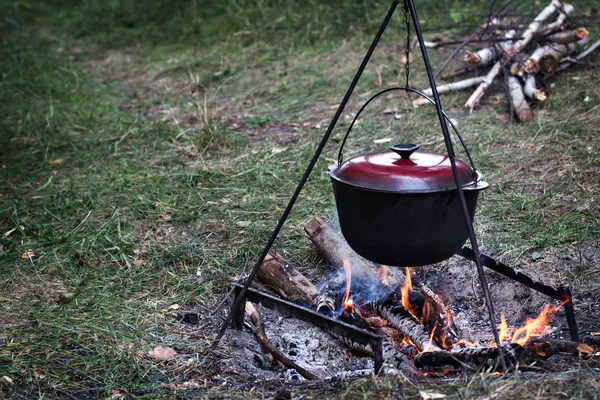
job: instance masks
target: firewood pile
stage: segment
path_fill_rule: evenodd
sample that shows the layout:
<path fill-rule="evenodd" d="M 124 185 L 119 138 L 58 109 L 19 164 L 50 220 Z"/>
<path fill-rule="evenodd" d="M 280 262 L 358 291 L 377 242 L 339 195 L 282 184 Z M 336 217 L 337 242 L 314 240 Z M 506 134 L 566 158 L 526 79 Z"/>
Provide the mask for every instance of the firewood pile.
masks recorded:
<path fill-rule="evenodd" d="M 464 105 L 472 112 L 494 80 L 503 79 L 512 114 L 516 115 L 519 121 L 526 123 L 535 117 L 529 103 L 545 101 L 549 93 L 549 88 L 546 79 L 574 64 L 584 64 L 581 60 L 600 46 L 600 40 L 590 44 L 588 30 L 569 19 L 575 9 L 572 5 L 552 0 L 526 27 L 521 33 L 512 28 L 514 21 L 509 17 L 502 17 L 503 10 L 491 16 L 486 24 L 459 45 L 459 49 L 465 46 L 477 36 L 488 35 L 489 45 L 477 50 L 466 50 L 464 60 L 468 67 L 455 71 L 451 76 L 467 72 L 475 72 L 478 76 L 438 86 L 439 93 L 476 88 Z M 452 55 L 436 73 L 438 75 L 457 52 L 456 50 Z M 413 102 L 415 106 L 428 103 L 425 99 L 418 99 Z M 439 47 L 438 43 L 428 43 L 429 47 Z M 431 95 L 431 89 L 426 89 L 424 94 Z"/>
<path fill-rule="evenodd" d="M 501 350 L 494 343 L 476 344 L 464 339 L 455 324 L 452 310 L 443 299 L 424 283 L 412 276 L 408 267 L 401 274 L 397 268 L 394 275 L 386 266 L 378 266 L 358 256 L 327 222 L 316 217 L 305 224 L 304 229 L 309 238 L 326 260 L 333 266 L 342 266 L 316 286 L 274 251 L 268 255 L 257 275 L 259 290 L 275 292 L 282 298 L 302 305 L 357 327 L 377 331 L 383 336 L 382 348 L 386 371 L 399 371 L 404 374 L 417 374 L 423 372 L 446 372 L 455 370 L 491 368 L 500 369 L 500 351 L 508 366 L 538 364 L 558 353 L 597 358 L 600 354 L 594 347 L 582 343 L 544 338 L 551 329 L 549 323 L 560 308 L 548 304 L 537 318 L 531 320 L 523 327 L 510 330 L 503 317 L 499 328 L 502 344 Z M 263 347 L 285 366 L 294 369 L 306 379 L 317 379 L 308 366 L 300 366 L 287 358 L 271 344 L 266 334 L 257 309 L 248 303 L 246 312 L 251 322 L 247 323 Z M 358 343 L 351 337 L 328 332 L 354 352 L 364 355 L 374 356 L 373 349 Z"/>

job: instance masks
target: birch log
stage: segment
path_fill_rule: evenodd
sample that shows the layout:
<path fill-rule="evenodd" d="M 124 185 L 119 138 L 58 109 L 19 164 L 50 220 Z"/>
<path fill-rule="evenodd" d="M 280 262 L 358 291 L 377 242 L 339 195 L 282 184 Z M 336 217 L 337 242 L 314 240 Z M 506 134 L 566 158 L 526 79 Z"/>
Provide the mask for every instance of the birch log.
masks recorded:
<path fill-rule="evenodd" d="M 574 7 L 570 4 L 564 3 L 563 6 L 563 11 L 559 13 L 558 18 L 552 23 L 545 26 L 541 29 L 538 32 L 535 36 L 541 37 L 560 30 L 568 15 L 574 11 Z"/>
<path fill-rule="evenodd" d="M 508 76 L 507 82 L 508 84 L 508 89 L 510 100 L 513 105 L 514 111 L 521 122 L 530 122 L 533 118 L 533 112 L 525 99 L 522 86 L 517 78 L 513 76 Z"/>
<path fill-rule="evenodd" d="M 521 40 L 517 41 L 513 47 L 513 54 L 520 53 L 531 41 L 535 33 L 539 31 L 541 26 L 541 23 L 551 16 L 556 11 L 560 10 L 561 4 L 558 0 L 552 0 L 550 4 L 543 9 L 536 17 L 523 34 Z"/>
<path fill-rule="evenodd" d="M 575 43 L 562 44 L 552 43 L 536 49 L 526 61 L 525 63 L 525 67 L 528 73 L 534 74 L 541 71 L 543 73 L 547 75 L 553 75 L 556 71 L 559 60 L 573 53 L 577 46 Z"/>
<path fill-rule="evenodd" d="M 502 69 L 503 64 L 506 64 L 511 61 L 514 56 L 522 51 L 525 46 L 530 43 L 535 33 L 540 29 L 541 23 L 552 15 L 556 11 L 560 8 L 561 4 L 556 0 L 552 0 L 550 4 L 543 9 L 529 26 L 522 36 L 522 39 L 516 42 L 509 52 L 508 50 L 502 60 L 497 61 L 481 83 L 465 104 L 465 107 L 472 110 L 479 99 Z"/>
<path fill-rule="evenodd" d="M 522 78 L 525 76 L 526 72 L 524 63 L 520 61 L 515 61 L 510 67 L 510 73 L 515 76 Z"/>
<path fill-rule="evenodd" d="M 485 77 L 481 76 L 482 77 L 474 77 L 459 81 L 438 86 L 437 90 L 439 94 L 446 93 L 452 91 L 456 91 L 465 89 L 476 85 L 482 82 Z M 413 101 L 413 105 L 417 106 L 430 103 L 427 99 L 421 97 Z M 423 91 L 423 93 L 428 96 L 432 96 L 432 92 L 431 88 L 428 88 Z"/>
<path fill-rule="evenodd" d="M 526 77 L 523 90 L 526 96 L 532 99 L 539 101 L 545 101 L 546 97 L 546 93 L 544 91 L 537 88 L 536 81 L 534 75 L 531 74 Z"/>
<path fill-rule="evenodd" d="M 589 32 L 586 28 L 581 27 L 574 30 L 556 33 L 547 37 L 547 40 L 551 43 L 567 44 L 569 43 L 576 42 L 589 36 Z"/>
<path fill-rule="evenodd" d="M 505 40 L 499 43 L 497 47 L 492 46 L 488 48 L 482 49 L 476 52 L 472 52 L 467 50 L 467 55 L 465 56 L 465 60 L 470 66 L 475 67 L 479 67 L 486 66 L 490 64 L 496 59 L 497 59 L 502 52 L 508 51 L 512 46 L 512 42 L 509 40 L 516 36 L 516 30 L 509 30 L 503 37 Z"/>

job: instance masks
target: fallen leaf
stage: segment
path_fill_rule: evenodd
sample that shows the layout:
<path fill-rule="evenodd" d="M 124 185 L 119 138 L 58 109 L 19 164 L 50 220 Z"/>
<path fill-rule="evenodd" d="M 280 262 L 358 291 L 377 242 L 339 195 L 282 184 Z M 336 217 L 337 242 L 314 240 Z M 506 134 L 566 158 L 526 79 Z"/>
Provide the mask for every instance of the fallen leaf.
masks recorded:
<path fill-rule="evenodd" d="M 27 259 L 35 257 L 35 253 L 30 249 L 29 249 L 25 251 L 21 256 L 22 259 Z"/>
<path fill-rule="evenodd" d="M 418 392 L 423 400 L 440 399 L 444 398 L 447 396 L 445 394 L 433 392 L 421 391 Z"/>
<path fill-rule="evenodd" d="M 174 304 L 170 306 L 169 305 L 169 309 L 174 310 L 176 310 L 180 308 L 180 305 L 178 304 Z"/>
<path fill-rule="evenodd" d="M 111 391 L 110 399 L 116 399 L 122 396 L 121 392 L 119 390 L 113 389 Z"/>
<path fill-rule="evenodd" d="M 159 219 L 160 219 L 164 221 L 168 221 L 171 220 L 172 216 L 169 214 L 160 214 L 158 215 Z"/>
<path fill-rule="evenodd" d="M 14 381 L 11 378 L 7 376 L 3 376 L 2 378 L 8 383 L 12 385 L 13 383 L 14 385 Z"/>
<path fill-rule="evenodd" d="M 200 285 L 207 279 L 203 277 L 201 277 L 197 279 L 197 284 Z"/>
<path fill-rule="evenodd" d="M 251 225 L 251 221 L 238 221 L 237 220 L 236 225 L 240 227 L 244 227 L 244 228 L 249 226 Z"/>
<path fill-rule="evenodd" d="M 142 260 L 134 260 L 132 263 L 133 266 L 138 267 L 142 265 L 146 261 Z"/>
<path fill-rule="evenodd" d="M 169 347 L 164 347 L 160 345 L 156 345 L 154 349 L 148 352 L 148 356 L 157 360 L 167 360 L 175 356 L 177 353 L 173 348 Z"/>
<path fill-rule="evenodd" d="M 578 352 L 586 354 L 593 354 L 594 352 L 594 348 L 588 345 L 583 343 L 578 343 L 575 348 Z"/>
<path fill-rule="evenodd" d="M 59 158 L 57 159 L 50 160 L 49 159 L 48 164 L 53 165 L 62 163 L 65 160 L 61 158 Z"/>

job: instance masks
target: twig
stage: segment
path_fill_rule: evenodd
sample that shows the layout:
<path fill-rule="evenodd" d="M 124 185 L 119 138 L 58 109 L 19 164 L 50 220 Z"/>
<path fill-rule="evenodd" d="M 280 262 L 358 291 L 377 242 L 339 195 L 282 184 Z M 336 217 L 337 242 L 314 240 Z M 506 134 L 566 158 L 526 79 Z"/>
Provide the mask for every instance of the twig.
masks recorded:
<path fill-rule="evenodd" d="M 450 62 L 460 51 L 464 47 L 472 40 L 480 34 L 486 31 L 491 20 L 490 16 L 487 23 L 461 42 L 459 46 L 453 51 L 439 68 L 435 71 L 433 75 L 434 79 L 437 79 Z M 512 3 L 515 1 L 513 0 L 508 0 L 494 16 L 495 17 L 499 15 Z M 429 84 L 423 88 L 425 89 L 429 87 Z"/>
<path fill-rule="evenodd" d="M 600 47 L 600 40 L 598 40 L 587 49 L 581 53 L 573 59 L 569 59 L 567 58 L 562 60 L 563 62 L 558 66 L 557 71 L 561 71 L 567 68 L 573 63 L 577 63 L 582 59 L 588 55 L 599 47 Z M 595 69 L 596 68 L 598 67 L 594 65 Z"/>
<path fill-rule="evenodd" d="M 254 332 L 260 344 L 285 366 L 291 369 L 294 369 L 307 380 L 319 379 L 318 377 L 309 371 L 298 365 L 291 360 L 282 353 L 268 340 L 257 309 L 256 309 L 252 303 L 248 302 L 247 301 L 245 310 L 255 327 L 255 331 Z"/>

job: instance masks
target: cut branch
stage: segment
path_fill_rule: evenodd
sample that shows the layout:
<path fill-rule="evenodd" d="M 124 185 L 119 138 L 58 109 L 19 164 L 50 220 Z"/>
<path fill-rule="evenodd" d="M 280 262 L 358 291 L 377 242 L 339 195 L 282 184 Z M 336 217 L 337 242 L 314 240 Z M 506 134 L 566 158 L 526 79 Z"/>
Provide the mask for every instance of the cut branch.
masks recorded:
<path fill-rule="evenodd" d="M 318 292 L 317 288 L 305 277 L 275 252 L 271 251 L 265 258 L 257 274 L 257 278 L 263 282 L 269 287 L 277 292 L 282 297 L 288 300 L 297 302 L 304 301 L 315 305 Z"/>
<path fill-rule="evenodd" d="M 506 51 L 510 50 L 512 46 L 511 40 L 516 36 L 516 30 L 511 30 L 503 36 L 503 40 L 498 43 L 497 47 L 493 46 L 488 48 L 482 49 L 476 52 L 467 51 L 467 55 L 465 56 L 465 60 L 471 67 L 480 67 L 489 65 Z"/>
<path fill-rule="evenodd" d="M 556 20 L 552 23 L 545 26 L 537 32 L 535 36 L 538 37 L 544 36 L 560 30 L 568 15 L 574 11 L 574 7 L 572 5 L 564 3 L 563 6 L 563 12 L 560 12 Z"/>
<path fill-rule="evenodd" d="M 547 75 L 553 75 L 556 71 L 558 65 L 558 61 L 574 52 L 577 46 L 576 43 L 560 44 L 552 43 L 539 48 L 534 51 L 526 62 L 525 65 L 527 72 L 532 73 L 536 73 L 539 71 Z"/>
<path fill-rule="evenodd" d="M 465 107 L 472 110 L 473 108 L 480 98 L 502 69 L 503 64 L 507 64 L 530 43 L 534 35 L 540 28 L 540 24 L 556 11 L 560 8 L 560 3 L 556 0 L 552 0 L 551 3 L 540 12 L 529 26 L 523 35 L 521 40 L 517 41 L 501 60 L 497 61 L 481 83 L 465 104 Z"/>
<path fill-rule="evenodd" d="M 445 84 L 437 87 L 438 92 L 439 94 L 446 93 L 452 91 L 456 91 L 465 89 L 476 85 L 482 82 L 485 77 L 476 77 L 470 78 L 452 83 Z M 426 99 L 422 97 L 413 101 L 413 105 L 417 106 L 418 105 L 428 104 L 430 102 Z M 427 88 L 422 92 L 428 96 L 431 96 L 432 94 L 431 88 Z"/>
<path fill-rule="evenodd" d="M 589 36 L 589 31 L 582 27 L 576 29 L 571 31 L 561 32 L 548 36 L 547 40 L 552 43 L 566 44 L 578 41 L 585 38 Z"/>
<path fill-rule="evenodd" d="M 546 93 L 542 90 L 537 89 L 536 81 L 534 75 L 531 74 L 526 76 L 524 87 L 524 92 L 526 96 L 532 99 L 539 101 L 546 101 Z"/>
<path fill-rule="evenodd" d="M 581 53 L 573 59 L 568 58 L 562 60 L 565 61 L 558 66 L 557 71 L 561 71 L 569 67 L 572 63 L 577 62 L 584 58 L 595 50 L 599 47 L 600 47 L 600 40 L 598 40 L 587 49 Z"/>
<path fill-rule="evenodd" d="M 268 340 L 257 309 L 256 309 L 252 303 L 248 302 L 247 301 L 245 310 L 255 327 L 254 332 L 258 340 L 263 347 L 272 354 L 274 358 L 275 358 L 288 368 L 294 369 L 307 380 L 319 379 L 318 377 L 309 371 L 298 365 L 288 358 L 282 353 Z"/>
<path fill-rule="evenodd" d="M 520 121 L 525 123 L 531 121 L 533 118 L 533 111 L 532 111 L 524 97 L 523 89 L 519 81 L 515 76 L 509 75 L 507 79 L 508 86 L 508 90 L 511 103 L 514 107 L 514 111 Z"/>

